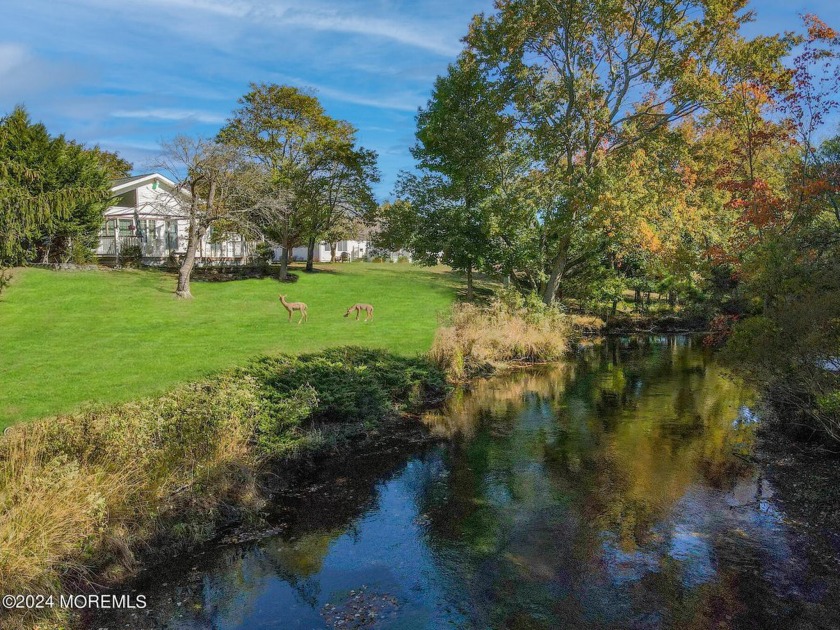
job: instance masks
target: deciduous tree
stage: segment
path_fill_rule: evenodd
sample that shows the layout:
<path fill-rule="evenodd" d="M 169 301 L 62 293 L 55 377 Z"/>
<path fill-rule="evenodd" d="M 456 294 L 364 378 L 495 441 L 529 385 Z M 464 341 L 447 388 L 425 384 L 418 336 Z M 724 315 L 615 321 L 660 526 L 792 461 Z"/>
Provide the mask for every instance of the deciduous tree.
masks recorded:
<path fill-rule="evenodd" d="M 779 52 L 776 38 L 743 39 L 739 29 L 751 15 L 743 12 L 745 0 L 644 0 L 636 3 L 619 0 L 497 0 L 495 15 L 476 17 L 466 41 L 480 63 L 486 78 L 505 100 L 509 111 L 531 144 L 541 192 L 539 213 L 545 280 L 541 286 L 545 303 L 553 302 L 573 260 L 598 254 L 586 246 L 585 232 L 593 228 L 592 210 L 601 185 L 601 163 L 611 152 L 634 143 L 696 111 L 720 96 L 730 78 L 730 67 L 738 62 L 744 49 L 755 49 L 770 63 Z"/>

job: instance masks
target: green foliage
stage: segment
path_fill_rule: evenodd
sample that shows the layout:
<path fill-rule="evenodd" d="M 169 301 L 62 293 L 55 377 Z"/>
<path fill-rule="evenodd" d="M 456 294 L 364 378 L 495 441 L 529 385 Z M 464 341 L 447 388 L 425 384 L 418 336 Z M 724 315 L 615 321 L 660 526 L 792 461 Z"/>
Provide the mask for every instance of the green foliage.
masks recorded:
<path fill-rule="evenodd" d="M 296 450 L 308 437 L 302 426 L 303 421 L 309 419 L 319 404 L 317 393 L 314 388 L 309 385 L 302 385 L 282 395 L 275 395 L 267 406 L 268 412 L 263 415 L 257 427 L 257 445 L 264 454 L 271 457 L 283 457 Z"/>
<path fill-rule="evenodd" d="M 45 260 L 55 259 L 65 262 L 75 257 L 74 248 L 90 248 L 94 246 L 106 201 L 110 195 L 109 177 L 100 160 L 101 152 L 91 151 L 61 136 L 51 137 L 43 125 L 32 123 L 23 108 L 16 108 L 11 114 L 0 120 L 0 260 L 15 265 L 39 257 Z"/>
<path fill-rule="evenodd" d="M 490 196 L 500 200 L 491 226 L 501 229 L 499 249 L 514 243 L 525 256 L 511 259 L 517 265 L 506 275 L 541 292 L 547 304 L 567 294 L 566 286 L 602 256 L 614 234 L 611 230 L 612 206 L 600 203 L 611 178 L 620 178 L 622 170 L 609 167 L 610 156 L 633 147 L 720 98 L 738 68 L 753 68 L 756 56 L 761 58 L 763 68 L 776 64 L 787 48 L 772 36 L 747 42 L 741 35 L 743 1 L 733 0 L 715 3 L 714 10 L 697 0 L 688 0 L 667 4 L 628 3 L 617 0 L 559 3 L 548 0 L 514 0 L 496 4 L 496 13 L 477 16 L 466 39 L 469 53 L 476 60 L 484 92 L 500 100 L 499 110 L 516 122 L 508 133 L 508 147 L 514 147 L 527 165 Z M 521 215 L 511 222 L 508 209 L 514 199 Z M 666 208 L 649 205 L 646 211 L 657 213 Z M 493 189 L 495 182 L 486 180 L 482 183 Z M 752 54 L 733 54 L 747 49 Z"/>
<path fill-rule="evenodd" d="M 433 265 L 442 262 L 468 274 L 468 299 L 472 298 L 472 270 L 489 268 L 493 251 L 490 225 L 485 203 L 499 177 L 500 160 L 495 158 L 503 148 L 504 132 L 507 121 L 499 115 L 500 101 L 489 92 L 475 61 L 470 55 L 462 55 L 435 84 L 432 97 L 417 117 L 417 142 L 412 151 L 421 171 L 419 175 L 403 173 L 396 189 L 398 202 L 380 207 L 383 228 L 378 243 L 393 250 L 409 248 L 421 264 Z"/>
<path fill-rule="evenodd" d="M 10 283 L 11 279 L 10 272 L 4 267 L 0 266 L 0 295 L 7 288 Z"/>
<path fill-rule="evenodd" d="M 397 407 L 411 407 L 430 400 L 439 400 L 445 392 L 445 381 L 441 372 L 426 360 L 397 357 L 380 350 L 351 347 L 330 350 L 314 355 L 267 357 L 256 360 L 244 372 L 261 382 L 271 416 L 288 414 L 288 398 L 310 396 L 309 400 L 317 400 L 317 404 L 305 403 L 311 413 L 305 415 L 291 414 L 283 426 L 295 426 L 305 419 L 315 422 L 345 422 L 352 421 L 372 424 L 383 420 Z M 301 384 L 306 384 L 309 389 L 301 393 Z"/>
<path fill-rule="evenodd" d="M 239 106 L 227 124 L 218 134 L 218 141 L 237 150 L 251 166 L 246 170 L 252 177 L 251 189 L 246 195 L 251 225 L 284 248 L 280 276 L 286 277 L 289 251 L 296 243 L 312 243 L 325 238 L 339 240 L 352 231 L 354 220 L 372 215 L 376 206 L 371 185 L 379 180 L 376 153 L 356 145 L 356 130 L 350 123 L 329 117 L 316 96 L 291 86 L 270 84 L 252 84 L 249 92 L 239 99 Z M 312 259 L 307 261 L 307 270 L 312 270 Z"/>
<path fill-rule="evenodd" d="M 140 245 L 126 245 L 120 249 L 120 263 L 123 267 L 136 268 L 140 267 L 142 260 L 142 249 Z"/>
<path fill-rule="evenodd" d="M 840 441 L 840 416 L 836 402 L 840 386 L 840 224 L 830 204 L 825 204 L 821 212 L 802 218 L 791 230 L 775 234 L 754 248 L 745 270 L 744 293 L 752 315 L 736 325 L 725 350 L 732 366 L 758 386 L 775 409 L 782 426 L 792 433 L 809 437 L 814 434 L 833 441 Z"/>
<path fill-rule="evenodd" d="M 256 250 L 256 255 L 259 260 L 265 263 L 268 263 L 272 261 L 274 256 L 274 247 L 270 244 L 266 242 L 262 242 L 257 245 Z"/>

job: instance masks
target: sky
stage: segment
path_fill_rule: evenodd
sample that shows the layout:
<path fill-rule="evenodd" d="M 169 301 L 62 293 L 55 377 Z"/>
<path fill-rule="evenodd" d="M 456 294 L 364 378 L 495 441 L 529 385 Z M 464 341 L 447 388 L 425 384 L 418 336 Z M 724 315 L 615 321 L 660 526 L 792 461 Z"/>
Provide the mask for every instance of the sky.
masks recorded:
<path fill-rule="evenodd" d="M 149 172 L 160 152 L 160 143 L 179 134 L 213 136 L 224 123 L 251 82 L 283 83 L 314 90 L 331 116 L 349 121 L 359 129 L 359 143 L 378 152 L 383 178 L 376 190 L 381 199 L 388 196 L 400 170 L 411 168 L 415 113 L 428 100 L 434 80 L 456 57 L 473 14 L 492 11 L 492 0 L 0 0 L 0 116 L 20 103 L 53 133 L 118 152 L 134 164 L 136 173 Z M 840 9 L 835 0 L 753 0 L 758 19 L 746 29 L 748 34 L 777 32 L 797 27 L 800 12 L 815 12 L 831 25 L 840 28 Z"/>

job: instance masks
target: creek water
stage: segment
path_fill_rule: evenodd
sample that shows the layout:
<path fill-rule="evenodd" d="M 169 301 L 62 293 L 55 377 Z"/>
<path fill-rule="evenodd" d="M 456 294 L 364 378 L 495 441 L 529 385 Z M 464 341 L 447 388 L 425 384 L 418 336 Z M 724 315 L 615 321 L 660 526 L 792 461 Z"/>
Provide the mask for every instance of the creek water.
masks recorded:
<path fill-rule="evenodd" d="M 840 570 L 823 565 L 813 537 L 790 525 L 749 456 L 757 421 L 752 393 L 727 375 L 696 337 L 615 338 L 579 351 L 577 358 L 560 365 L 517 372 L 487 380 L 453 396 L 447 407 L 424 418 L 433 431 L 447 439 L 433 445 L 340 462 L 322 471 L 313 491 L 287 499 L 282 533 L 253 542 L 219 546 L 170 568 L 157 569 L 133 586 L 151 602 L 149 610 L 104 626 L 231 629 L 303 628 L 840 628 Z"/>

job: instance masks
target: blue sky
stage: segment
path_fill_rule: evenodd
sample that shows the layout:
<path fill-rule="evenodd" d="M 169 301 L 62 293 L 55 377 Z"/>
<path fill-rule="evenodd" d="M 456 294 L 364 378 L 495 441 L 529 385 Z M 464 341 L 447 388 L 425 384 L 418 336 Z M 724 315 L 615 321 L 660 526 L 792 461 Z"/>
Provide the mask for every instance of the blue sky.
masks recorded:
<path fill-rule="evenodd" d="M 179 134 L 214 135 L 251 82 L 286 83 L 315 89 L 330 115 L 351 121 L 359 130 L 360 143 L 379 152 L 383 181 L 377 190 L 382 198 L 388 195 L 400 168 L 410 168 L 415 112 L 427 100 L 435 77 L 455 58 L 472 15 L 493 9 L 490 0 L 0 0 L 0 115 L 18 104 L 25 104 L 34 119 L 45 123 L 52 132 L 118 152 L 134 163 L 136 172 L 145 171 L 158 153 L 159 142 Z M 832 26 L 840 26 L 840 13 L 834 0 L 754 0 L 759 19 L 749 32 L 774 32 L 797 27 L 800 11 L 816 12 Z"/>

